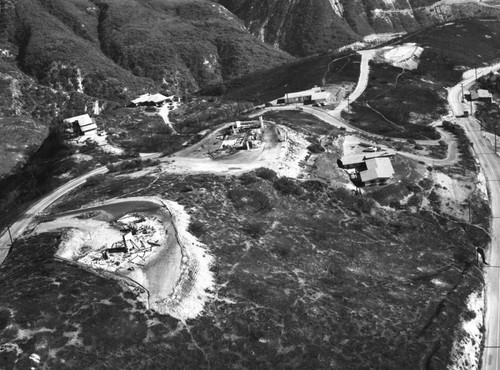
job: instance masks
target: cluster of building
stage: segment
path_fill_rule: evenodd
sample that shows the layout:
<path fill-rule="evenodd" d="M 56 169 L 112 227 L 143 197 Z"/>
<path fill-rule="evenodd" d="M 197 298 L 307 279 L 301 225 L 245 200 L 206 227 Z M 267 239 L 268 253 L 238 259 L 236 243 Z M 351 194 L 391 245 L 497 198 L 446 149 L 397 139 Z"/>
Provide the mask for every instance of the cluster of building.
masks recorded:
<path fill-rule="evenodd" d="M 262 146 L 262 139 L 264 124 L 263 118 L 260 116 L 258 121 L 237 121 L 233 123 L 220 133 L 217 138 L 221 142 L 220 146 L 217 150 L 207 153 L 210 157 L 215 158 L 221 155 L 234 153 L 239 150 L 249 150 L 259 148 Z"/>
<path fill-rule="evenodd" d="M 320 87 L 316 86 L 312 88 L 307 90 L 296 92 L 287 93 L 282 97 L 275 100 L 268 102 L 272 105 L 302 104 L 307 105 L 311 104 L 312 105 L 326 105 L 332 103 L 333 97 L 330 92 L 325 90 Z"/>
<path fill-rule="evenodd" d="M 381 152 L 365 153 L 341 158 L 338 162 L 339 167 L 348 170 L 351 175 L 351 179 L 358 184 L 365 186 L 385 185 L 394 176 L 395 172 L 390 159 L 395 155 L 395 151 L 379 151 Z"/>
<path fill-rule="evenodd" d="M 91 137 L 97 133 L 98 129 L 94 119 L 88 113 L 64 119 L 63 122 L 66 126 L 66 130 L 71 130 L 75 135 L 80 137 L 82 136 Z M 156 94 L 144 94 L 133 100 L 129 103 L 128 107 L 149 106 L 160 107 L 166 104 L 173 106 L 179 103 L 179 99 L 176 95 L 166 96 L 158 93 Z"/>
<path fill-rule="evenodd" d="M 99 249 L 89 253 L 78 261 L 94 268 L 115 272 L 124 269 L 132 271 L 137 267 L 143 267 L 151 255 L 161 246 L 157 229 L 162 227 L 157 220 L 137 216 L 133 216 L 127 215 L 118 220 L 116 224 L 122 232 L 122 239 L 115 242 L 109 247 L 106 245 Z"/>

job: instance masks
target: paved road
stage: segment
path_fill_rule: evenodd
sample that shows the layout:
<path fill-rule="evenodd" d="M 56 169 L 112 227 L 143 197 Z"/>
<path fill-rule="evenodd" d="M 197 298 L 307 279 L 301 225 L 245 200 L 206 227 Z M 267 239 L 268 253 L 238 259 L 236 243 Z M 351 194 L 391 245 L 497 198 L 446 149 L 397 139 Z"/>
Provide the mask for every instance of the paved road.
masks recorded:
<path fill-rule="evenodd" d="M 488 185 L 492 212 L 492 241 L 487 260 L 489 261 L 490 267 L 486 269 L 485 275 L 486 287 L 486 311 L 485 315 L 486 333 L 485 346 L 483 354 L 483 370 L 500 370 L 500 324 L 499 305 L 500 251 L 498 244 L 500 233 L 500 159 L 495 152 L 489 141 L 484 139 L 484 135 L 480 128 L 479 122 L 473 117 L 457 118 L 456 122 L 463 126 L 473 145 L 476 156 L 480 163 Z M 463 114 L 463 110 L 468 108 L 468 104 L 461 103 L 461 95 L 462 85 L 467 90 L 473 83 L 475 79 L 473 76 L 466 79 L 448 91 L 448 101 L 454 115 L 459 116 Z M 493 70 L 500 70 L 500 63 L 490 68 L 483 69 L 478 72 L 478 76 L 486 74 Z"/>
<path fill-rule="evenodd" d="M 33 205 L 15 222 L 10 227 L 12 238 L 15 239 L 22 235 L 28 225 L 33 221 L 34 217 L 57 200 L 66 194 L 84 183 L 89 177 L 108 172 L 107 167 L 100 167 L 96 169 L 70 181 L 58 188 L 48 195 L 43 198 Z M 5 232 L 0 238 L 0 265 L 4 261 L 10 248 L 10 238 L 8 232 Z"/>
<path fill-rule="evenodd" d="M 328 112 L 339 119 L 343 110 L 347 108 L 348 104 L 350 104 L 358 99 L 364 92 L 368 84 L 369 78 L 369 74 L 370 70 L 369 65 L 370 60 L 372 59 L 377 50 L 362 50 L 357 53 L 361 54 L 360 73 L 356 87 L 354 91 L 349 95 L 348 99 L 344 100 L 333 110 Z"/>

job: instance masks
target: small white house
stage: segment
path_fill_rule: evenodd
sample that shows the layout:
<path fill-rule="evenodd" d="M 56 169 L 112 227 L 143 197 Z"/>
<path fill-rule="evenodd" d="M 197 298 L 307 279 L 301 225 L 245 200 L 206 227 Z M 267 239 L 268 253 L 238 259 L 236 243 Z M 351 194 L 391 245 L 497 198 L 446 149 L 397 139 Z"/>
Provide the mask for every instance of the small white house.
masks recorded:
<path fill-rule="evenodd" d="M 93 134 L 97 132 L 97 127 L 92 118 L 87 114 L 83 114 L 85 115 L 80 115 L 63 120 L 64 123 L 72 126 L 75 133 L 80 136 L 89 135 Z"/>

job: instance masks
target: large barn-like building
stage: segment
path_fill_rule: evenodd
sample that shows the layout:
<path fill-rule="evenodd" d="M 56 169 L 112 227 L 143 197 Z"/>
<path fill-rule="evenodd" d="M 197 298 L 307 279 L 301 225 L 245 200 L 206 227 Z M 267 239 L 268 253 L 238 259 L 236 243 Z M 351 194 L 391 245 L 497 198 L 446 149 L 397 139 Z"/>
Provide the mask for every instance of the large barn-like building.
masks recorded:
<path fill-rule="evenodd" d="M 148 94 L 150 93 L 139 96 L 137 99 L 132 100 L 130 104 L 129 105 L 130 107 L 145 106 L 161 106 L 165 103 L 171 101 L 169 102 L 173 102 L 172 97 L 168 97 L 158 93 L 156 94 Z"/>

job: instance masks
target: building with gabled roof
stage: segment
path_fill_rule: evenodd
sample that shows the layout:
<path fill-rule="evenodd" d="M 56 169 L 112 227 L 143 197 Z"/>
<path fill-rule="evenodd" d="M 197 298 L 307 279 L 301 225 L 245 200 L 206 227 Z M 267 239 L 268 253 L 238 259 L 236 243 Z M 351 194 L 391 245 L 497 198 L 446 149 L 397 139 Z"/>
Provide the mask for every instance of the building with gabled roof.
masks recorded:
<path fill-rule="evenodd" d="M 160 106 L 162 105 L 169 100 L 172 101 L 172 97 L 168 97 L 161 94 L 160 93 L 152 94 L 146 93 L 148 94 L 144 94 L 133 100 L 131 102 L 130 106 L 134 107 L 143 105 L 144 106 Z"/>
<path fill-rule="evenodd" d="M 89 135 L 97 132 L 97 126 L 94 122 L 92 118 L 87 114 L 80 115 L 66 119 L 62 121 L 67 124 L 71 124 L 75 133 L 80 136 Z"/>
<path fill-rule="evenodd" d="M 342 157 L 340 160 L 341 167 L 347 169 L 351 168 L 355 168 L 363 164 L 367 160 L 374 158 L 388 157 L 392 157 L 396 154 L 394 150 L 385 150 L 387 151 L 370 152 Z"/>
<path fill-rule="evenodd" d="M 385 157 L 379 157 L 366 160 L 365 163 L 367 169 L 360 172 L 360 178 L 365 186 L 382 185 L 392 178 L 395 173 L 391 162 L 389 158 Z"/>

